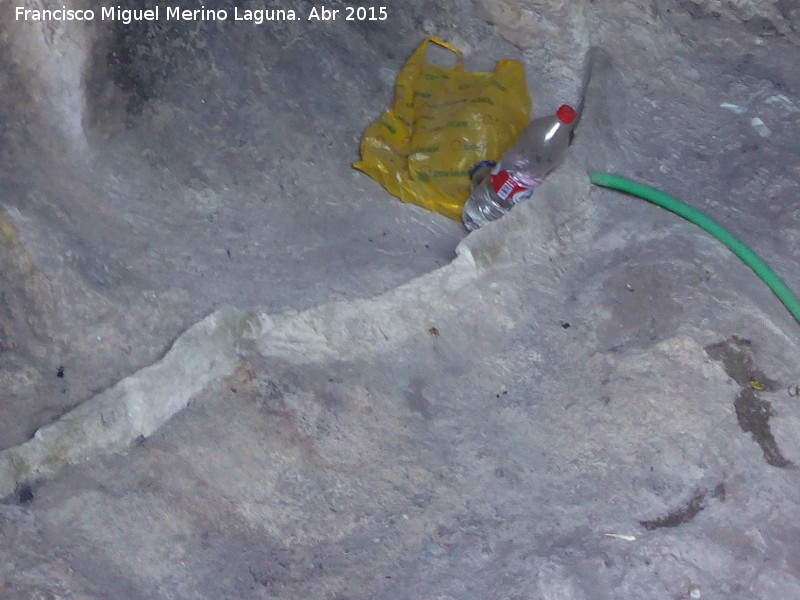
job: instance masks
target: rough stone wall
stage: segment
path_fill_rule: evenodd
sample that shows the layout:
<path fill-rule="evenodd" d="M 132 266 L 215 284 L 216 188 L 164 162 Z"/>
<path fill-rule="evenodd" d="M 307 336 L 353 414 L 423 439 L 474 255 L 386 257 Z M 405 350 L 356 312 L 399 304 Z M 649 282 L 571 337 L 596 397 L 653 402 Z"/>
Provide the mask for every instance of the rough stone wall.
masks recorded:
<path fill-rule="evenodd" d="M 59 134 L 77 151 L 85 151 L 86 145 L 83 124 L 86 106 L 85 95 L 85 77 L 90 59 L 90 52 L 95 40 L 95 23 L 78 21 L 42 22 L 17 20 L 16 6 L 35 10 L 68 8 L 73 10 L 87 7 L 87 2 L 68 0 L 57 3 L 40 0 L 33 0 L 20 5 L 7 1 L 0 5 L 0 42 L 11 79 L 21 92 L 16 98 L 20 115 L 30 114 L 30 122 L 40 121 Z M 51 136 L 45 127 L 36 132 L 45 140 Z"/>
<path fill-rule="evenodd" d="M 88 61 L 65 30 L 48 46 L 37 29 L 12 33 L 6 20 L 0 64 L 0 199 L 5 209 L 0 224 L 0 495 L 11 493 L 0 510 L 0 580 L 13 597 L 217 598 L 531 598 L 580 600 L 628 597 L 714 600 L 792 598 L 799 585 L 796 466 L 800 460 L 797 403 L 797 325 L 767 289 L 729 252 L 694 226 L 648 204 L 588 185 L 586 169 L 612 170 L 646 180 L 704 209 L 753 245 L 794 288 L 800 251 L 796 119 L 800 112 L 796 5 L 792 2 L 428 2 L 409 0 L 390 24 L 324 29 L 282 22 L 261 30 L 214 25 L 111 27 L 94 32 Z M 463 50 L 468 67 L 489 68 L 504 55 L 524 60 L 536 114 L 581 95 L 588 48 L 600 45 L 578 133 L 567 162 L 536 191 L 535 199 L 465 240 L 459 226 L 395 201 L 349 168 L 362 129 L 386 106 L 401 62 L 424 35 L 439 35 Z M 86 154 L 48 110 L 42 90 L 72 83 L 64 98 L 82 107 Z M 50 74 L 40 82 L 22 51 L 30 36 L 54 51 L 40 56 Z"/>

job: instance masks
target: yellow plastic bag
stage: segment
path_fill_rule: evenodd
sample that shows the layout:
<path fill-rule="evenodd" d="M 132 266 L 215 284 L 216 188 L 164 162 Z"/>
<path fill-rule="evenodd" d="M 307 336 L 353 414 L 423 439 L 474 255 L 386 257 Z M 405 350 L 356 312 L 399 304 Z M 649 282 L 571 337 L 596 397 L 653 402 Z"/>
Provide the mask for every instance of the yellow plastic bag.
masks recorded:
<path fill-rule="evenodd" d="M 468 174 L 471 167 L 479 160 L 497 160 L 514 141 L 528 121 L 531 106 L 522 65 L 519 61 L 508 59 L 500 60 L 493 72 L 464 72 L 460 53 L 456 48 L 436 38 L 426 38 L 408 59 L 397 77 L 393 104 L 381 117 L 366 129 L 361 142 L 361 160 L 352 165 L 377 181 L 389 192 L 405 202 L 411 202 L 458 220 L 463 206 L 470 193 Z M 455 53 L 458 61 L 451 68 L 428 64 L 425 54 L 428 43 L 434 43 Z"/>

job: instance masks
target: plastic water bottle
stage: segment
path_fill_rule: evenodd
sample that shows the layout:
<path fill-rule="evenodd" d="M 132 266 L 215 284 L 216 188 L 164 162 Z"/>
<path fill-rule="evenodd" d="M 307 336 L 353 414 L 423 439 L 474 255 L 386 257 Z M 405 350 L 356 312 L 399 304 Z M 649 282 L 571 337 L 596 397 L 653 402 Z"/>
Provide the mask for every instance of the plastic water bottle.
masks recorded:
<path fill-rule="evenodd" d="M 535 119 L 526 126 L 515 143 L 496 164 L 489 161 L 482 161 L 476 164 L 470 173 L 472 192 L 462 211 L 462 220 L 469 231 L 474 231 L 488 222 L 498 219 L 515 205 L 531 196 L 534 188 L 543 181 L 544 177 L 562 162 L 572 138 L 576 111 L 570 106 L 566 104 L 560 106 L 554 115 Z"/>

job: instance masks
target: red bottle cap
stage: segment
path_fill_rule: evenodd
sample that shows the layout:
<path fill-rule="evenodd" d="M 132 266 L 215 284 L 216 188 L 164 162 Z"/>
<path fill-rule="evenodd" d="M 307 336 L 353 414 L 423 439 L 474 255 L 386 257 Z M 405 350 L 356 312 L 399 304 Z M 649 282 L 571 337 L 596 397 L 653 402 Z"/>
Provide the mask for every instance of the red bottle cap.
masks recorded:
<path fill-rule="evenodd" d="M 566 124 L 570 124 L 575 119 L 577 115 L 575 110 L 571 106 L 567 104 L 563 104 L 557 109 L 556 114 L 557 118 L 562 122 Z"/>

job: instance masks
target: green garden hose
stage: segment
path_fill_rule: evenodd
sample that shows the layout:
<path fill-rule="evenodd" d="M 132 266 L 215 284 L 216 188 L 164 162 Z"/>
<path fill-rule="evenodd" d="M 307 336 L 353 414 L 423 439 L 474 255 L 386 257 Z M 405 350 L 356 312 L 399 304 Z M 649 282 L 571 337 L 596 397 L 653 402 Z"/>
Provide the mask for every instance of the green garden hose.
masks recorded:
<path fill-rule="evenodd" d="M 601 172 L 589 171 L 589 178 L 593 184 L 614 189 L 630 194 L 658 205 L 684 218 L 700 227 L 723 243 L 757 274 L 770 288 L 792 314 L 800 324 L 800 301 L 771 268 L 758 257 L 753 251 L 720 225 L 702 212 L 678 200 L 659 190 L 638 182 L 619 176 Z"/>

